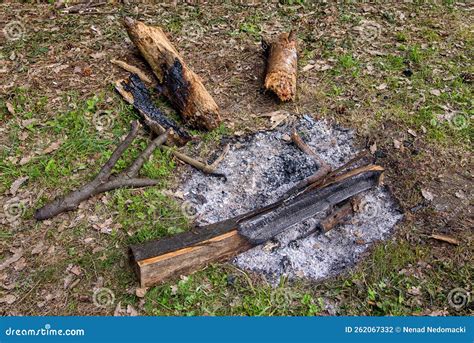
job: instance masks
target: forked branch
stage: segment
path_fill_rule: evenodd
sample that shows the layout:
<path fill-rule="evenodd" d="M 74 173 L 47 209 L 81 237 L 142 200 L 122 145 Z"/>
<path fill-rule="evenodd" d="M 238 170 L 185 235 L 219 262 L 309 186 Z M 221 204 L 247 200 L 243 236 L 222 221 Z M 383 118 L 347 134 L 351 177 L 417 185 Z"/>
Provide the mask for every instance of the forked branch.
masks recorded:
<path fill-rule="evenodd" d="M 166 141 L 168 135 L 168 131 L 154 139 L 148 146 L 127 169 L 116 175 L 112 175 L 112 170 L 124 152 L 138 135 L 139 125 L 138 121 L 132 121 L 130 131 L 124 140 L 118 146 L 93 180 L 80 188 L 70 193 L 63 197 L 58 198 L 42 207 L 35 212 L 35 219 L 40 220 L 51 218 L 61 213 L 76 209 L 80 203 L 97 194 L 112 190 L 119 188 L 136 188 L 150 186 L 157 184 L 158 180 L 137 177 L 139 171 L 145 162 L 151 155 L 155 149 Z"/>

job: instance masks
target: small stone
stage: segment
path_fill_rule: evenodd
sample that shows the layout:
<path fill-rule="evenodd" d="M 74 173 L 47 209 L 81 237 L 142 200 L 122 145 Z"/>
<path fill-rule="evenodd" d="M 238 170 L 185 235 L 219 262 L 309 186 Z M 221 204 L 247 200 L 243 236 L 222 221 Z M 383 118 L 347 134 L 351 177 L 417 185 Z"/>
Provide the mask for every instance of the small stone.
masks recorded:
<path fill-rule="evenodd" d="M 427 200 L 430 201 L 432 201 L 434 198 L 433 194 L 429 191 L 425 189 L 421 189 L 422 196 Z"/>
<path fill-rule="evenodd" d="M 455 194 L 456 197 L 462 199 L 466 199 L 466 196 L 463 190 L 458 190 Z"/>

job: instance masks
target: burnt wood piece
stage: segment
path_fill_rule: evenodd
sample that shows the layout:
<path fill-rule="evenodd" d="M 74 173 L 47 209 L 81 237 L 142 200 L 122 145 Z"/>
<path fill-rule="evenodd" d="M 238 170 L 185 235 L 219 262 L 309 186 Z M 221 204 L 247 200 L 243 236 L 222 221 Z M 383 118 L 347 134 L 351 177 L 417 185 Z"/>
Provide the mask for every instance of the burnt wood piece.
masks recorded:
<path fill-rule="evenodd" d="M 268 48 L 264 45 L 265 53 L 268 54 L 264 87 L 277 95 L 281 101 L 291 101 L 295 99 L 296 93 L 297 71 L 297 43 L 295 31 L 291 31 L 290 33 L 282 33 L 270 44 Z"/>
<path fill-rule="evenodd" d="M 201 78 L 190 69 L 183 60 L 179 53 L 168 39 L 162 29 L 158 27 L 152 27 L 128 17 L 123 21 L 129 36 L 132 41 L 137 47 L 142 55 L 148 63 L 159 81 L 164 94 L 178 111 L 186 123 L 199 129 L 204 129 L 211 130 L 218 127 L 221 121 L 218 107 L 214 100 L 203 85 Z"/>
<path fill-rule="evenodd" d="M 343 223 L 355 213 L 355 209 L 360 205 L 361 199 L 360 194 L 353 197 L 348 201 L 336 208 L 323 220 L 318 225 L 321 231 L 325 233 L 333 229 L 339 225 Z"/>
<path fill-rule="evenodd" d="M 276 226 L 279 230 L 265 230 L 264 234 L 268 237 L 284 230 L 279 221 L 284 220 L 286 225 L 292 226 L 292 221 L 303 220 L 312 214 L 313 210 L 319 211 L 319 206 L 323 207 L 328 203 L 333 204 L 340 199 L 345 199 L 377 184 L 382 169 L 367 166 L 362 173 L 351 173 L 351 178 L 339 177 L 339 181 L 330 185 L 325 189 L 315 189 L 291 199 L 286 198 L 269 205 L 227 220 L 202 227 L 197 227 L 187 232 L 170 237 L 130 246 L 131 260 L 142 287 L 147 287 L 164 281 L 170 278 L 195 271 L 210 263 L 231 258 L 239 253 L 249 249 L 265 239 L 258 230 L 256 238 L 247 232 L 245 236 L 241 234 L 248 222 L 251 226 L 256 223 L 262 224 L 261 218 L 267 221 L 267 227 Z M 302 206 L 301 212 L 292 204 L 297 204 Z M 285 216 L 294 215 L 294 219 L 281 218 Z M 289 213 L 288 209 L 292 209 L 294 213 Z M 319 205 L 313 206 L 313 201 Z M 268 216 L 276 213 L 274 217 Z"/>
<path fill-rule="evenodd" d="M 147 126 L 155 133 L 159 135 L 168 129 L 170 130 L 169 139 L 169 145 L 174 145 L 182 146 L 192 139 L 189 133 L 172 120 L 166 117 L 164 113 L 154 105 L 151 98 L 148 90 L 137 74 L 131 74 L 127 80 L 118 80 L 115 87 L 118 93 L 120 93 L 124 99 L 138 110 Z"/>
<path fill-rule="evenodd" d="M 253 244 L 260 244 L 274 237 L 294 225 L 310 218 L 319 213 L 326 211 L 335 205 L 353 196 L 369 189 L 377 185 L 379 180 L 380 172 L 369 172 L 342 181 L 328 186 L 321 189 L 316 189 L 301 195 L 292 201 L 281 205 L 274 210 L 266 214 L 248 220 L 240 224 L 238 230 L 241 235 L 245 237 Z"/>
<path fill-rule="evenodd" d="M 124 152 L 130 145 L 137 136 L 140 125 L 137 121 L 133 121 L 128 135 L 116 149 L 94 179 L 80 188 L 70 193 L 63 197 L 58 198 L 35 211 L 34 217 L 38 220 L 44 220 L 55 216 L 64 212 L 76 209 L 80 203 L 97 194 L 123 187 L 137 188 L 156 185 L 159 181 L 154 179 L 142 178 L 137 177 L 140 169 L 148 159 L 156 148 L 164 143 L 167 138 L 167 132 L 155 138 L 128 168 L 116 175 L 112 175 L 113 168 Z"/>

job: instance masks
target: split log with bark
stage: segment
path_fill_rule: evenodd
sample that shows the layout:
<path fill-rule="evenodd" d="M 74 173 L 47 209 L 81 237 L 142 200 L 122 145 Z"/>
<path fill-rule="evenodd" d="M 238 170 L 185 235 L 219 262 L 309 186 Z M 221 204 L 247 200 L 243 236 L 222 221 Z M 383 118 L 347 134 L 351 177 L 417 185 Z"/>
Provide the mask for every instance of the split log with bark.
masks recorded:
<path fill-rule="evenodd" d="M 295 99 L 296 93 L 297 71 L 297 43 L 295 31 L 291 31 L 290 33 L 283 33 L 279 35 L 277 39 L 270 43 L 263 42 L 264 51 L 267 57 L 266 74 L 264 83 L 264 87 L 277 95 L 281 101 L 291 101 Z"/>
<path fill-rule="evenodd" d="M 185 122 L 194 127 L 204 129 L 210 130 L 218 127 L 221 121 L 217 104 L 204 86 L 200 77 L 192 71 L 166 36 L 162 29 L 158 27 L 152 27 L 128 17 L 123 21 L 129 36 L 149 65 L 159 81 L 162 92 L 179 112 Z"/>

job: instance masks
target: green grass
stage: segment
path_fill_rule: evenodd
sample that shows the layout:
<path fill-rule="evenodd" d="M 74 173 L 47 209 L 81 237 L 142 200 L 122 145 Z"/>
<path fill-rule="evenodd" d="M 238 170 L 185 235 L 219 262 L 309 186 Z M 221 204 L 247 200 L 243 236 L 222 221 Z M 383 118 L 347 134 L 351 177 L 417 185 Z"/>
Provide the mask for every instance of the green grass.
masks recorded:
<path fill-rule="evenodd" d="M 142 191 L 127 190 L 125 189 L 119 190 L 114 193 L 114 206 L 118 213 L 117 218 L 122 225 L 129 234 L 131 243 L 137 243 L 179 233 L 188 229 L 189 225 L 186 212 L 182 210 L 179 204 L 163 194 L 155 187 L 146 189 Z"/>

